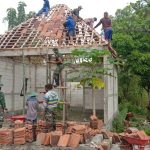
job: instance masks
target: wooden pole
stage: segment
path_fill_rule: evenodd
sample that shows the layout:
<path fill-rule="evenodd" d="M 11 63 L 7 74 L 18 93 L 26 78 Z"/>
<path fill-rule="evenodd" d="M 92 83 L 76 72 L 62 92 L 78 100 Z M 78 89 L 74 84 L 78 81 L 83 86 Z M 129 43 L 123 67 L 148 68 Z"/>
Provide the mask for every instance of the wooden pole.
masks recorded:
<path fill-rule="evenodd" d="M 67 91 L 66 85 L 67 71 L 65 71 L 64 80 L 64 87 L 65 85 L 64 90 L 64 97 L 63 95 L 64 99 L 63 112 L 63 125 L 65 125 L 66 117 L 66 101 L 67 103 L 66 96 L 66 89 Z"/>
<path fill-rule="evenodd" d="M 15 108 L 15 61 L 13 59 L 13 78 L 12 91 L 12 109 L 14 112 Z"/>
<path fill-rule="evenodd" d="M 25 99 L 26 101 L 25 96 L 26 96 L 25 93 L 25 62 L 24 51 L 22 49 L 22 56 L 23 70 L 23 114 L 25 114 Z"/>

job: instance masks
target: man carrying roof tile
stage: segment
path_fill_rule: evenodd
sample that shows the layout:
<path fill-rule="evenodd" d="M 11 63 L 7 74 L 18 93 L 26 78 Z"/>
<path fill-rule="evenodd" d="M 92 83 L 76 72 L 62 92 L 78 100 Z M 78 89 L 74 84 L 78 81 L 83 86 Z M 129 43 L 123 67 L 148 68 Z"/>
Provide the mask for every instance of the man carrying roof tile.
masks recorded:
<path fill-rule="evenodd" d="M 1 89 L 3 85 L 3 84 L 0 83 L 0 129 L 2 127 L 4 119 L 4 112 L 7 111 L 5 100 L 5 98 L 4 94 L 1 90 Z"/>
<path fill-rule="evenodd" d="M 84 19 L 85 23 L 88 25 L 92 28 L 93 28 L 94 22 L 98 20 L 97 19 L 95 16 L 94 18 L 90 18 Z"/>
<path fill-rule="evenodd" d="M 111 19 L 109 17 L 108 12 L 104 12 L 104 17 L 100 19 L 100 20 L 96 26 L 93 28 L 96 28 L 100 25 L 102 24 L 102 27 L 104 31 L 105 39 L 107 42 L 108 40 L 108 49 L 112 52 L 113 56 L 117 57 L 115 56 L 117 56 L 116 51 L 112 48 L 111 44 L 112 36 L 113 33 Z"/>
<path fill-rule="evenodd" d="M 43 12 L 44 13 L 47 15 L 50 10 L 50 7 L 49 0 L 43 0 L 44 2 L 42 9 L 36 14 L 36 16 L 40 16 Z"/>

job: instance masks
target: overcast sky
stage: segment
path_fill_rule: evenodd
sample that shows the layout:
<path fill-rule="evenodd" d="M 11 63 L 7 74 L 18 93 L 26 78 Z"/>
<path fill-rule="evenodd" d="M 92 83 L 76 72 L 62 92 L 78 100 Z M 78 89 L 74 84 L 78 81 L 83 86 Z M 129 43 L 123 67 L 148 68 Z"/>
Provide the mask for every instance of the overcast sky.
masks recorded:
<path fill-rule="evenodd" d="M 103 12 L 107 11 L 110 15 L 114 15 L 117 9 L 121 9 L 131 2 L 136 2 L 136 0 L 48 0 L 50 1 L 50 5 L 52 6 L 56 4 L 64 4 L 68 5 L 71 9 L 75 8 L 79 5 L 82 5 L 83 9 L 81 11 L 80 16 L 84 18 L 95 17 L 97 17 L 99 22 L 99 19 L 103 16 Z M 6 12 L 7 8 L 14 7 L 12 8 L 17 8 L 18 3 L 19 1 L 23 1 L 27 4 L 26 11 L 26 12 L 33 11 L 38 12 L 38 11 L 43 5 L 43 0 L 0 0 L 1 1 L 0 8 L 0 34 L 3 34 L 7 29 L 7 23 L 1 23 L 3 22 L 3 18 L 6 16 Z"/>

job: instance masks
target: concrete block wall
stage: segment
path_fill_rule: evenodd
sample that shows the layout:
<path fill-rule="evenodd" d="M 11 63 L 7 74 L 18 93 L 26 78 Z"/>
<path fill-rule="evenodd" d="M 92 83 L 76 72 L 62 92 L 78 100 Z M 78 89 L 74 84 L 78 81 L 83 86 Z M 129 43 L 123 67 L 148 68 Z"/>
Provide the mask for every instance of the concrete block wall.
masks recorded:
<path fill-rule="evenodd" d="M 104 90 L 103 89 L 101 90 L 95 90 L 95 94 L 96 108 L 98 110 L 103 110 L 104 108 Z M 85 109 L 92 109 L 92 89 L 88 88 L 85 88 Z"/>
<path fill-rule="evenodd" d="M 22 63 L 15 61 L 14 61 L 10 59 L 6 59 L 0 58 L 0 69 L 1 81 L 4 85 L 2 89 L 2 90 L 5 94 L 6 103 L 8 110 L 22 110 L 23 106 L 23 97 L 20 96 L 21 90 L 23 86 L 23 67 Z M 25 67 L 25 77 L 28 78 L 27 87 L 27 93 L 35 90 L 35 81 L 36 67 L 33 65 L 26 64 Z"/>

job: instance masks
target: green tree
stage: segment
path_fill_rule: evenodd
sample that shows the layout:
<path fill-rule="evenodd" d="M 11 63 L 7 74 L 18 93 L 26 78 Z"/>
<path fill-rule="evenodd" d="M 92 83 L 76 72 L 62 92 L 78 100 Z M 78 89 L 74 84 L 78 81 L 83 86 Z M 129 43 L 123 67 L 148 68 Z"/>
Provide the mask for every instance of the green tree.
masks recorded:
<path fill-rule="evenodd" d="M 142 98 L 142 94 L 146 89 L 148 96 L 150 91 L 149 87 L 150 79 L 150 56 L 149 58 L 150 52 L 150 1 L 148 0 L 139 0 L 135 3 L 131 3 L 123 9 L 121 10 L 122 9 L 117 10 L 115 17 L 113 17 L 113 26 L 114 32 L 113 41 L 113 45 L 117 51 L 121 58 L 123 58 L 125 63 L 124 66 L 119 74 L 119 82 L 120 94 L 124 92 L 124 99 L 128 100 L 132 98 L 135 92 L 140 90 L 142 91 L 137 93 L 140 95 L 138 96 Z M 137 86 L 134 90 L 131 87 L 133 82 L 134 81 L 135 81 Z M 136 105 L 136 99 L 134 99 Z M 131 89 L 133 93 L 131 94 Z M 150 100 L 150 95 L 149 97 L 149 102 Z"/>
<path fill-rule="evenodd" d="M 108 51 L 104 50 L 105 51 L 100 51 L 96 49 L 91 49 L 93 50 L 74 50 L 72 53 L 73 57 L 76 59 L 76 63 L 80 68 L 77 72 L 76 70 L 76 74 L 74 78 L 79 80 L 81 85 L 84 86 L 88 86 L 92 88 L 92 95 L 93 111 L 93 115 L 96 115 L 95 97 L 95 89 L 101 89 L 104 87 L 104 83 L 102 79 L 102 75 L 107 74 L 108 68 L 103 68 L 103 56 L 106 55 L 110 54 Z M 74 75 L 74 72 L 73 73 Z"/>
<path fill-rule="evenodd" d="M 19 24 L 25 21 L 26 19 L 25 7 L 27 6 L 24 2 L 20 1 L 18 4 L 17 11 L 18 9 L 18 15 L 17 19 L 18 23 Z"/>
<path fill-rule="evenodd" d="M 26 20 L 27 20 L 35 16 L 36 13 L 34 11 L 30 11 L 26 16 Z"/>
<path fill-rule="evenodd" d="M 25 7 L 27 6 L 24 2 L 20 1 L 18 4 L 17 10 L 14 8 L 8 8 L 7 11 L 7 15 L 3 20 L 3 21 L 7 21 L 8 23 L 8 30 L 9 30 L 23 22 L 35 16 L 35 12 L 34 11 L 30 11 L 27 15 L 25 12 Z"/>
<path fill-rule="evenodd" d="M 6 21 L 8 21 L 8 30 L 9 30 L 16 26 L 17 24 L 17 13 L 15 9 L 13 8 L 8 8 L 7 11 L 7 16 L 3 19 L 4 23 Z"/>

